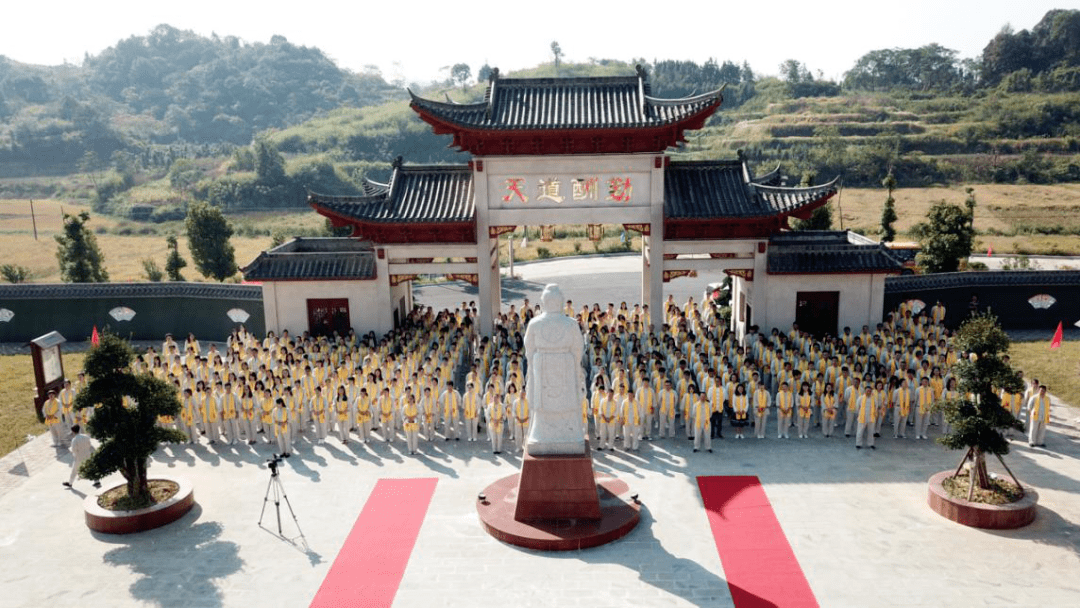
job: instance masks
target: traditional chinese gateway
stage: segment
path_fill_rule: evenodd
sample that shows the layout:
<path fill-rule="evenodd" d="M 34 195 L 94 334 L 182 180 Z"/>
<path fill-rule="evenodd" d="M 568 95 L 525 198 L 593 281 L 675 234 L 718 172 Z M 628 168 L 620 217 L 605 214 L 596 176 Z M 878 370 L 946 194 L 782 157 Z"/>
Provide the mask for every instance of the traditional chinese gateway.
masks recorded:
<path fill-rule="evenodd" d="M 679 100 L 653 97 L 644 71 L 639 68 L 635 77 L 529 79 L 500 78 L 495 69 L 482 102 L 466 104 L 435 101 L 412 95 L 411 108 L 439 134 L 453 135 L 453 145 L 473 158 L 462 165 L 410 165 L 396 159 L 388 183 L 366 182 L 363 196 L 335 197 L 309 193 L 308 203 L 336 226 L 351 226 L 352 239 L 297 239 L 263 253 L 243 270 L 248 280 L 263 282 L 266 329 L 389 331 L 412 305 L 411 281 L 421 275 L 445 275 L 479 286 L 479 330 L 489 335 L 500 306 L 499 237 L 521 226 L 540 226 L 547 239 L 556 224 L 586 224 L 594 234 L 601 224 L 617 223 L 642 235 L 642 302 L 648 304 L 656 328 L 662 324 L 663 283 L 699 270 L 723 270 L 733 276 L 733 327 L 741 336 L 750 325 L 786 328 L 794 321 L 810 331 L 836 333 L 838 325 L 874 324 L 882 318 L 884 275 L 902 271 L 901 263 L 880 244 L 849 232 L 790 232 L 789 217 L 805 219 L 837 193 L 836 180 L 812 187 L 782 187 L 779 169 L 757 177 L 744 160 L 674 161 L 667 152 L 685 140 L 685 131 L 700 129 L 723 102 L 721 90 Z"/>

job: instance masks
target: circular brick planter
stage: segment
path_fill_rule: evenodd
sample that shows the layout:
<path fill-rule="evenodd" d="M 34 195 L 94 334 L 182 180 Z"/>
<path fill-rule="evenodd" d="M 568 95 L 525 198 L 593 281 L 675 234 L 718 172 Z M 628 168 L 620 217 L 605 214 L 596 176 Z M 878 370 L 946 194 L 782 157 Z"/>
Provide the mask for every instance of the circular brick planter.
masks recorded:
<path fill-rule="evenodd" d="M 932 476 L 929 481 L 928 502 L 930 508 L 943 517 L 964 525 L 986 529 L 1014 529 L 1028 525 L 1035 519 L 1038 495 L 1034 489 L 1024 487 L 1024 496 L 1016 502 L 1000 505 L 992 505 L 971 502 L 951 497 L 943 487 L 943 481 L 952 475 L 954 471 L 943 471 Z"/>
<path fill-rule="evenodd" d="M 99 532 L 113 534 L 126 534 L 144 531 L 160 527 L 177 520 L 191 510 L 195 503 L 194 499 L 193 484 L 187 478 L 158 475 L 153 479 L 172 481 L 179 486 L 178 492 L 172 497 L 164 502 L 142 509 L 131 511 L 112 511 L 100 507 L 97 502 L 100 494 L 88 495 L 84 501 L 85 521 L 90 529 Z M 101 490 L 102 493 L 125 484 L 123 482 Z"/>

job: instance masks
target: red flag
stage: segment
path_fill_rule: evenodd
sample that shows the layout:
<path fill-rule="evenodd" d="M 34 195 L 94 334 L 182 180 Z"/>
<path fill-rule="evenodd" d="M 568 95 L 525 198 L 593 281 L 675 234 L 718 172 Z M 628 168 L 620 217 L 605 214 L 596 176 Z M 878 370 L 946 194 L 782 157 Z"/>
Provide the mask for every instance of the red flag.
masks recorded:
<path fill-rule="evenodd" d="M 99 344 L 100 340 L 98 329 L 97 329 L 96 324 L 93 328 L 91 337 L 91 341 L 92 345 L 96 347 Z"/>
<path fill-rule="evenodd" d="M 1062 322 L 1060 322 L 1055 332 L 1050 345 L 1051 349 L 1060 347 L 1062 342 L 1063 336 L 1063 329 Z"/>
<path fill-rule="evenodd" d="M 993 254 L 992 245 L 989 245 L 988 247 L 987 256 L 992 256 Z"/>

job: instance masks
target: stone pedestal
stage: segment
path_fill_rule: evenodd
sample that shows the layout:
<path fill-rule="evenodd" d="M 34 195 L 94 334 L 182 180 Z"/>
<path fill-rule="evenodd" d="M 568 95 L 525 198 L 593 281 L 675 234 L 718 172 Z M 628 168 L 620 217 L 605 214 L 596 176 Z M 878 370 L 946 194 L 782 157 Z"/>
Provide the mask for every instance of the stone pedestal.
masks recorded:
<path fill-rule="evenodd" d="M 517 497 L 514 519 L 520 521 L 548 519 L 601 519 L 600 500 L 589 447 L 586 441 L 584 455 L 552 455 L 534 456 L 525 451 L 517 491 Z"/>

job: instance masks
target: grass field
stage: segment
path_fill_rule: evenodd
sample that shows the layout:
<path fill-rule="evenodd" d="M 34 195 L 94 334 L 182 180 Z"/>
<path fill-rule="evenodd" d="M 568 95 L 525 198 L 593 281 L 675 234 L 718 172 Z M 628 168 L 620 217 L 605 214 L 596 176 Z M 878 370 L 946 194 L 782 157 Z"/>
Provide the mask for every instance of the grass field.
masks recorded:
<path fill-rule="evenodd" d="M 24 442 L 27 434 L 37 435 L 47 430 L 44 424 L 38 422 L 33 404 L 33 398 L 35 390 L 32 361 L 29 355 L 9 355 L 0 357 L 0 455 L 9 453 Z M 63 357 L 65 376 L 73 377 L 82 369 L 85 353 L 65 353 Z"/>
<path fill-rule="evenodd" d="M 1022 185 L 983 184 L 974 187 L 977 199 L 976 226 L 981 232 L 977 240 L 976 253 L 991 247 L 997 253 L 1035 254 L 1080 254 L 1080 184 Z M 27 266 L 32 272 L 35 283 L 60 281 L 54 236 L 62 229 L 62 212 L 75 213 L 88 210 L 87 206 L 56 199 L 35 201 L 31 217 L 29 200 L 0 200 L 0 263 Z M 163 267 L 166 254 L 165 236 L 184 233 L 183 222 L 137 223 L 108 216 L 92 215 L 89 226 L 95 231 L 112 281 L 144 281 L 142 259 L 150 257 Z M 308 231 L 322 227 L 324 218 L 306 208 L 238 214 L 228 216 L 238 233 L 232 239 L 238 265 L 245 265 L 271 244 L 273 233 L 289 234 L 292 229 Z M 905 232 L 924 219 L 927 210 L 939 200 L 962 205 L 966 195 L 962 186 L 931 188 L 905 188 L 895 191 L 899 240 L 906 239 Z M 622 233 L 617 226 L 608 227 L 605 239 L 598 246 L 581 235 L 582 226 L 569 227 L 573 237 L 546 243 L 539 241 L 536 226 L 531 229 L 527 248 L 519 248 L 521 229 L 516 233 L 515 259 L 522 261 L 536 259 L 543 247 L 553 256 L 616 250 Z M 831 203 L 842 210 L 842 227 L 874 234 L 878 231 L 885 190 L 846 188 Z M 184 275 L 190 280 L 206 280 L 194 269 L 185 238 L 179 238 L 181 252 L 189 262 Z M 834 227 L 841 227 L 840 214 L 834 213 Z M 632 249 L 640 250 L 640 238 L 633 238 Z M 33 221 L 36 216 L 38 239 L 33 238 Z M 507 258 L 505 236 L 502 257 Z"/>
<path fill-rule="evenodd" d="M 1009 352 L 1013 367 L 1023 371 L 1026 379 L 1038 378 L 1041 384 L 1049 385 L 1049 391 L 1074 407 L 1080 409 L 1080 341 L 1065 341 L 1058 349 L 1049 349 L 1049 341 L 1037 342 L 1013 342 Z"/>
<path fill-rule="evenodd" d="M 72 214 L 89 210 L 87 206 L 56 200 L 35 201 L 33 217 L 28 201 L 0 200 L 0 263 L 24 266 L 30 269 L 34 282 L 60 282 L 59 268 L 55 255 L 57 243 L 53 237 L 62 231 L 62 213 Z M 96 236 L 105 258 L 106 269 L 112 282 L 146 280 L 141 261 L 145 258 L 153 258 L 162 269 L 167 255 L 166 238 L 169 234 L 183 234 L 183 222 L 137 223 L 106 216 L 92 214 L 88 225 L 93 231 L 106 230 Z M 235 228 L 243 228 L 248 232 L 271 233 L 276 230 L 321 228 L 324 219 L 306 208 L 294 211 L 262 212 L 228 216 Z M 247 237 L 234 235 L 231 240 L 237 264 L 246 265 L 271 244 L 272 236 Z M 185 237 L 179 240 L 180 251 L 189 264 L 182 272 L 188 280 L 207 280 L 195 269 Z M 38 239 L 34 239 L 33 226 L 36 217 Z"/>

